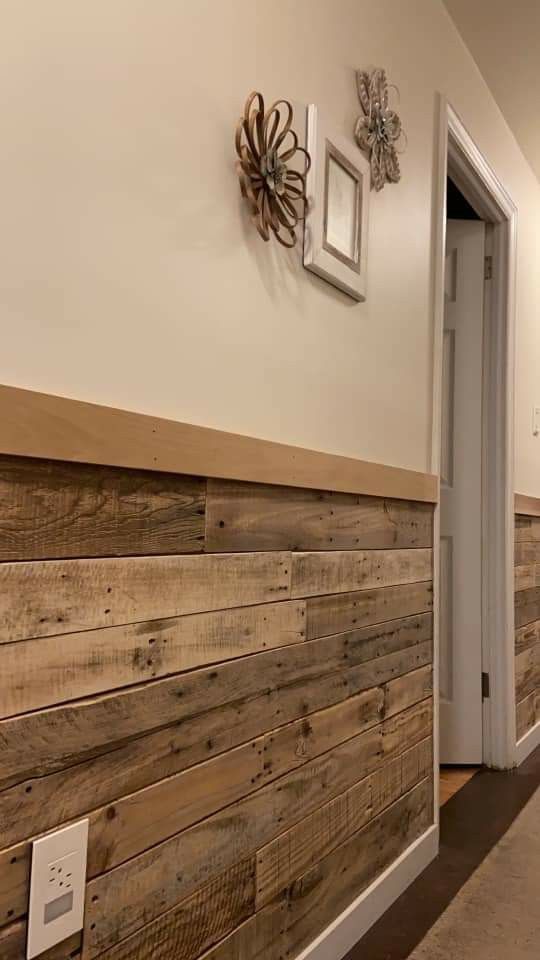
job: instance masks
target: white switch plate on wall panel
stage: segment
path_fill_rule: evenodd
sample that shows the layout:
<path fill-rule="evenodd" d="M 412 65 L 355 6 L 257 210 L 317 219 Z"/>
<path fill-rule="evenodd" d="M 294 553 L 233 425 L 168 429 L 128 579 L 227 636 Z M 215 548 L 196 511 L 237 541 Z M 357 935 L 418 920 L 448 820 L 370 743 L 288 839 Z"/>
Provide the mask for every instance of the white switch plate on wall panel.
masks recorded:
<path fill-rule="evenodd" d="M 28 925 L 27 958 L 30 960 L 83 928 L 88 836 L 89 821 L 86 819 L 33 842 L 32 855 Z"/>

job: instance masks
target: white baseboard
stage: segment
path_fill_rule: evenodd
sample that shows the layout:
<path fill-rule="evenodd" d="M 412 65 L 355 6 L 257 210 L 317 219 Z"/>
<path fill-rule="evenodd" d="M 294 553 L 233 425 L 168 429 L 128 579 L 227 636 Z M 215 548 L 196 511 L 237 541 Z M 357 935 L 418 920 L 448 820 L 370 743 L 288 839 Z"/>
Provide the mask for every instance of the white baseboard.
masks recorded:
<path fill-rule="evenodd" d="M 396 861 L 375 881 L 334 921 L 304 950 L 297 956 L 297 960 L 340 960 L 382 915 L 429 864 L 438 853 L 439 841 L 439 827 L 434 824 L 425 833 L 406 849 Z"/>
<path fill-rule="evenodd" d="M 540 720 L 536 725 L 523 736 L 518 742 L 516 746 L 516 763 L 517 765 L 521 764 L 540 743 Z"/>

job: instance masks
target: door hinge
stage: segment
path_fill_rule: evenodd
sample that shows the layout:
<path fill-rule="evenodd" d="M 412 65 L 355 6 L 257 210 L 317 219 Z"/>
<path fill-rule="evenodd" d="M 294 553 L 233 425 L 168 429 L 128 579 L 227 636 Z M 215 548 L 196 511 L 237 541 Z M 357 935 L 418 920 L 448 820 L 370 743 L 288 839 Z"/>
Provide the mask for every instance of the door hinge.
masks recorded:
<path fill-rule="evenodd" d="M 485 672 L 482 672 L 481 677 L 482 699 L 488 699 L 490 696 L 490 681 L 489 674 Z"/>
<path fill-rule="evenodd" d="M 485 256 L 485 262 L 484 279 L 488 280 L 492 279 L 493 273 L 493 257 L 490 255 Z"/>

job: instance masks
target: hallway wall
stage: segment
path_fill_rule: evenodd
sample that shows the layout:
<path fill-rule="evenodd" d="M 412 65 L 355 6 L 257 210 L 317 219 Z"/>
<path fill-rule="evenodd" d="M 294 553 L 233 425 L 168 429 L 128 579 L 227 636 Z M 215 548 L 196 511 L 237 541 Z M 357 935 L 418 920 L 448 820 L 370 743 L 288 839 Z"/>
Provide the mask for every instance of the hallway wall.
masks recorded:
<path fill-rule="evenodd" d="M 214 959 L 275 960 L 299 953 L 433 823 L 432 584 L 433 505 L 426 503 L 15 457 L 0 457 L 0 496 L 6 508 L 0 533 L 0 676 L 7 679 L 0 703 L 0 960 L 23 960 L 32 838 L 82 816 L 90 818 L 84 934 L 66 941 L 42 960 L 173 960 L 194 960 L 215 944 Z"/>
<path fill-rule="evenodd" d="M 440 0 L 351 0 L 199 1 L 98 0 L 90 5 L 54 0 L 46 4 L 6 1 L 2 7 L 0 106 L 3 122 L 0 305 L 3 327 L 0 381 L 420 470 L 429 469 L 431 434 L 432 304 L 431 281 L 432 193 L 438 91 L 446 93 L 520 209 L 517 295 L 516 490 L 540 495 L 540 442 L 530 431 L 540 363 L 538 236 L 540 189 Z M 383 64 L 400 91 L 400 110 L 409 143 L 401 159 L 403 182 L 371 197 L 367 302 L 359 306 L 300 267 L 299 254 L 264 245 L 249 224 L 241 202 L 234 169 L 233 132 L 248 92 L 257 87 L 270 99 L 285 95 L 300 105 L 314 101 L 348 137 L 359 111 L 354 82 L 355 67 Z"/>
<path fill-rule="evenodd" d="M 516 684 L 516 732 L 518 741 L 540 721 L 540 582 L 539 578 L 540 564 L 540 517 L 516 514 L 515 523 L 515 676 Z"/>

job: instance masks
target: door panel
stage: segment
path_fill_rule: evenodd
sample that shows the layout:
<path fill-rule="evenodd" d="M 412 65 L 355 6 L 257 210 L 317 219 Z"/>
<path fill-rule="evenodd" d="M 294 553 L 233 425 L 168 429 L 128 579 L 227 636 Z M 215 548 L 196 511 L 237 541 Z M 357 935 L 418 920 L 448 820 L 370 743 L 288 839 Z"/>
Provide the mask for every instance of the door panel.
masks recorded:
<path fill-rule="evenodd" d="M 477 221 L 449 221 L 447 225 L 447 243 L 445 289 L 445 324 L 443 342 L 443 389 L 442 404 L 440 585 L 441 591 L 440 648 L 440 763 L 482 763 L 482 706 L 481 683 L 482 602 L 481 510 L 482 470 L 482 361 L 485 225 Z"/>

